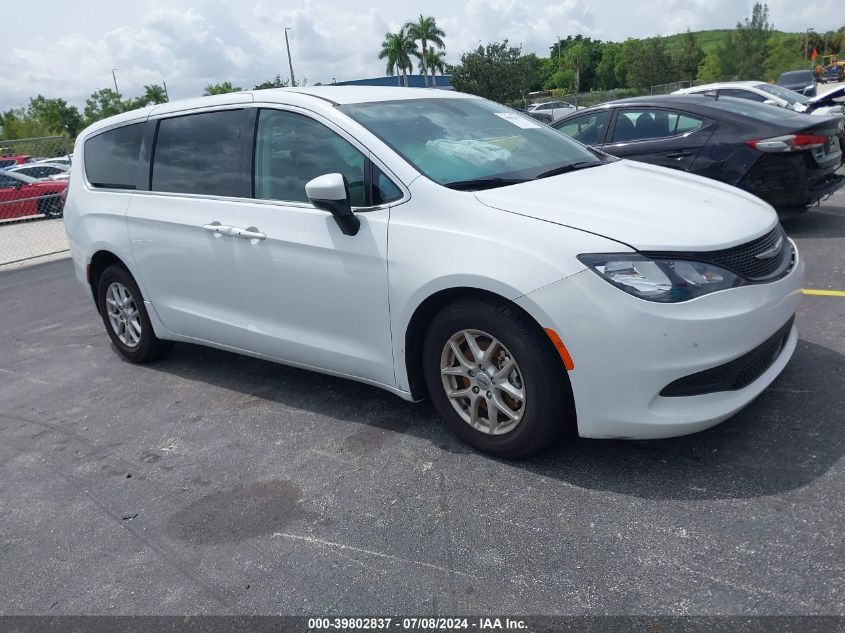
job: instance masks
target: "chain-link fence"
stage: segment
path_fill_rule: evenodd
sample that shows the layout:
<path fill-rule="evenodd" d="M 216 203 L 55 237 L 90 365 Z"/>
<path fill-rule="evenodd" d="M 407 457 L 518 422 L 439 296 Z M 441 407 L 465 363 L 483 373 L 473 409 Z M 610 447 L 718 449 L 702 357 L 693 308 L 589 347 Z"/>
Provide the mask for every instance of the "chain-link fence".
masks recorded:
<path fill-rule="evenodd" d="M 580 108 L 585 107 L 589 107 L 610 101 L 637 96 L 644 95 L 643 91 L 634 89 L 621 88 L 603 91 L 594 91 L 578 93 L 566 93 L 557 90 L 531 94 L 526 97 L 526 104 L 546 103 L 558 101 L 567 102 Z"/>
<path fill-rule="evenodd" d="M 693 85 L 693 81 L 677 81 L 679 82 L 674 82 L 652 86 L 650 91 L 652 95 L 663 95 L 670 94 L 678 90 L 688 88 Z"/>
<path fill-rule="evenodd" d="M 67 251 L 68 245 L 62 220 L 63 200 L 67 188 L 71 158 L 67 141 L 64 137 L 43 137 L 27 139 L 0 140 L 0 266 Z"/>

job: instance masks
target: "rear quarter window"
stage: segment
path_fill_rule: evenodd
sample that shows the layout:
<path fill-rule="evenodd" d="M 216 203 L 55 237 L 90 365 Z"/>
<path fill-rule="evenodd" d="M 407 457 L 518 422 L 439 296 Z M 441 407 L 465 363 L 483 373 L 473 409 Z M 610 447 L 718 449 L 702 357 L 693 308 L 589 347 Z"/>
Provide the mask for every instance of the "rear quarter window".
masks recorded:
<path fill-rule="evenodd" d="M 136 189 L 139 154 L 143 135 L 144 123 L 138 123 L 107 131 L 92 137 L 85 141 L 84 150 L 84 162 L 87 179 L 95 187 L 130 189 Z"/>

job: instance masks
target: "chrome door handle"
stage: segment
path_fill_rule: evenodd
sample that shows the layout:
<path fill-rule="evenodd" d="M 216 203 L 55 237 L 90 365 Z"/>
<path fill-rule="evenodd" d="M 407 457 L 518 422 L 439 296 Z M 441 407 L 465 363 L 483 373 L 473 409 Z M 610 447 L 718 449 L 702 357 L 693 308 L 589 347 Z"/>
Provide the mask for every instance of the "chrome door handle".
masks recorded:
<path fill-rule="evenodd" d="M 223 225 L 218 222 L 214 222 L 212 223 L 203 225 L 202 228 L 217 235 L 233 235 L 233 227 Z"/>
<path fill-rule="evenodd" d="M 266 239 L 266 234 L 263 233 L 256 230 L 239 228 L 234 228 L 231 232 L 232 236 L 239 237 L 244 239 L 253 240 L 262 240 Z"/>

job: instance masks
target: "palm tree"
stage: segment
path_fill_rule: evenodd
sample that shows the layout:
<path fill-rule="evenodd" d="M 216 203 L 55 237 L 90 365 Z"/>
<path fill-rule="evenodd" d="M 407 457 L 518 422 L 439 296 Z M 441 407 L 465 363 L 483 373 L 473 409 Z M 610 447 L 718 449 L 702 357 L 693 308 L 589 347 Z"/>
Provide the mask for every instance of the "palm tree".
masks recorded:
<path fill-rule="evenodd" d="M 427 67 L 431 72 L 432 87 L 437 88 L 436 77 L 436 73 L 439 72 L 444 75 L 446 69 L 445 52 L 441 51 L 437 51 L 433 49 L 429 49 L 426 54 L 425 66 L 420 59 L 420 70 L 422 74 Z"/>
<path fill-rule="evenodd" d="M 223 94 L 242 91 L 242 87 L 234 86 L 230 81 L 226 81 L 218 84 L 209 84 L 205 89 L 204 96 Z"/>
<path fill-rule="evenodd" d="M 431 16 L 424 16 L 421 14 L 418 20 L 406 23 L 405 28 L 412 39 L 421 41 L 421 52 L 420 59 L 425 86 L 428 87 L 427 70 L 426 60 L 427 62 L 428 43 L 435 45 L 439 48 L 444 48 L 444 44 L 443 39 L 446 35 L 444 31 L 437 26 L 435 18 Z"/>
<path fill-rule="evenodd" d="M 414 69 L 410 58 L 417 54 L 417 46 L 415 41 L 409 37 L 407 30 L 403 27 L 396 33 L 387 33 L 382 44 L 382 48 L 378 58 L 386 60 L 386 71 L 388 75 L 397 74 L 397 85 L 401 86 L 400 73 L 404 78 L 405 87 L 408 86 L 407 71 Z"/>
<path fill-rule="evenodd" d="M 575 91 L 577 94 L 580 90 L 580 73 L 588 68 L 591 60 L 590 52 L 582 40 L 573 44 L 564 50 L 564 57 L 565 63 L 575 71 Z"/>
<path fill-rule="evenodd" d="M 168 101 L 167 96 L 163 87 L 154 83 L 153 85 L 146 85 L 143 97 L 144 101 L 149 104 L 161 104 Z"/>

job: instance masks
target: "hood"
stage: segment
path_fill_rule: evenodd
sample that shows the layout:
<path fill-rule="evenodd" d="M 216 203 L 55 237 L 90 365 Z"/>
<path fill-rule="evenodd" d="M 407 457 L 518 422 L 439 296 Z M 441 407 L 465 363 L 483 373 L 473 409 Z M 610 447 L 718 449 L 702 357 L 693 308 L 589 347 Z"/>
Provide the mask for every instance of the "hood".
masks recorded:
<path fill-rule="evenodd" d="M 834 99 L 840 99 L 845 97 L 845 85 L 838 88 L 809 99 L 807 105 L 816 108 L 816 107 L 834 105 L 842 105 L 836 103 Z"/>
<path fill-rule="evenodd" d="M 489 207 L 571 227 L 619 241 L 638 250 L 669 251 L 673 250 L 706 251 L 732 247 L 764 235 L 777 224 L 777 216 L 771 206 L 748 193 L 715 181 L 673 170 L 631 161 L 621 160 L 609 164 L 511 186 L 479 191 L 474 194 L 481 203 Z"/>

